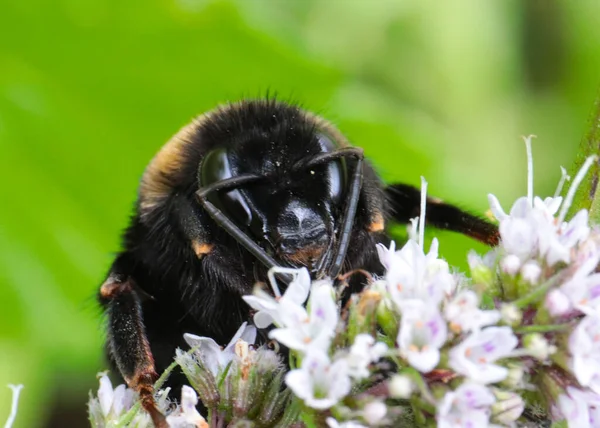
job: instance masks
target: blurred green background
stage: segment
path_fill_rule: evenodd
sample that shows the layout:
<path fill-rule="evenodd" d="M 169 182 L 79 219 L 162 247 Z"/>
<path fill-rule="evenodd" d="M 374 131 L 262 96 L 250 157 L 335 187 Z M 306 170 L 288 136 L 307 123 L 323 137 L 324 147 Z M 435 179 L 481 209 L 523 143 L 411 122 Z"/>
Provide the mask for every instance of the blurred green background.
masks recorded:
<path fill-rule="evenodd" d="M 126 225 L 142 170 L 161 144 L 193 116 L 226 101 L 275 92 L 331 119 L 354 143 L 363 147 L 384 178 L 418 184 L 420 175 L 427 176 L 430 192 L 480 213 L 487 209 L 487 192 L 495 193 L 507 209 L 513 200 L 526 192 L 526 162 L 521 135 L 534 134 L 535 190 L 540 195 L 552 194 L 559 177 L 559 165 L 570 166 L 586 126 L 600 80 L 600 4 L 597 0 L 461 1 L 244 0 L 218 1 L 194 0 L 0 0 L 0 424 L 8 413 L 11 399 L 6 383 L 25 383 L 16 427 L 83 426 L 88 389 L 96 387 L 95 373 L 103 368 L 101 318 L 93 297 L 119 245 L 119 232 Z M 463 267 L 466 251 L 474 242 L 448 233 L 440 233 L 442 254 Z"/>

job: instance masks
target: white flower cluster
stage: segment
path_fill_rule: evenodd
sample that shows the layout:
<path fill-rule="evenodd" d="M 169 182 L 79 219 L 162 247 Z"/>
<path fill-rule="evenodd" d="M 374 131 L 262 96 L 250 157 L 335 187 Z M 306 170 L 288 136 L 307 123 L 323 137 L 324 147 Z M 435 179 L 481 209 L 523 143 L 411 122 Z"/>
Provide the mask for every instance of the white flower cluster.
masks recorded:
<path fill-rule="evenodd" d="M 272 294 L 260 289 L 243 299 L 255 310 L 254 323 L 260 329 L 272 326 L 268 336 L 290 349 L 290 369 L 284 377 L 280 361 L 273 351 L 253 347 L 257 334 L 256 327 L 243 324 L 227 346 L 221 348 L 213 339 L 185 334 L 191 352 L 178 351 L 176 360 L 208 410 L 230 411 L 223 420 L 247 423 L 246 414 L 256 415 L 262 427 L 299 421 L 302 402 L 306 416 L 319 426 L 355 428 L 370 426 L 406 425 L 410 422 L 430 426 L 434 419 L 438 427 L 514 427 L 522 422 L 538 424 L 565 420 L 568 427 L 600 427 L 600 247 L 600 227 L 590 226 L 587 211 L 581 210 L 565 221 L 578 186 L 596 157 L 587 159 L 564 198 L 558 196 L 567 177 L 565 171 L 554 197 L 544 199 L 533 196 L 531 144 L 527 137 L 528 169 L 528 194 L 515 202 L 507 215 L 494 195 L 488 196 L 492 212 L 499 223 L 500 244 L 482 257 L 471 251 L 468 257 L 472 280 L 451 271 L 450 266 L 438 256 L 439 241 L 434 238 L 427 253 L 424 249 L 424 220 L 427 183 L 422 179 L 421 217 L 412 221 L 408 240 L 403 247 L 377 245 L 377 253 L 386 272 L 341 306 L 341 296 L 331 280 L 312 281 L 307 269 L 274 268 L 268 273 Z M 114 389 L 106 376 L 102 377 L 97 399 L 90 400 L 90 415 L 102 428 L 134 411 L 132 392 L 121 385 Z M 198 397 L 192 388 L 182 390 L 181 406 L 169 412 L 165 391 L 157 394 L 157 402 L 171 426 L 206 426 L 206 422 L 196 410 Z M 292 278 L 283 295 L 278 288 L 277 276 Z M 137 412 L 129 418 L 143 426 L 145 414 Z M 288 389 L 282 392 L 282 377 Z"/>
<path fill-rule="evenodd" d="M 399 370 L 415 369 L 418 378 L 402 375 L 393 377 L 388 381 L 389 397 L 409 399 L 418 396 L 427 403 L 421 415 L 436 418 L 438 426 L 513 426 L 522 414 L 526 404 L 520 393 L 533 389 L 536 380 L 540 385 L 538 401 L 550 403 L 545 416 L 557 420 L 565 418 L 570 426 L 600 426 L 597 406 L 600 402 L 600 273 L 595 273 L 600 260 L 600 230 L 589 227 L 587 210 L 580 210 L 569 222 L 565 219 L 577 188 L 595 158 L 589 158 L 575 178 L 564 200 L 558 195 L 566 177 L 565 171 L 554 197 L 543 199 L 533 196 L 530 138 L 526 138 L 529 167 L 528 196 L 516 200 L 509 214 L 505 213 L 495 196 L 489 195 L 491 210 L 499 222 L 500 245 L 481 258 L 473 252 L 468 257 L 476 287 L 466 287 L 462 276 L 452 273 L 447 263 L 438 257 L 438 241 L 434 239 L 427 253 L 423 247 L 424 203 L 419 221 L 413 220 L 408 242 L 397 251 L 393 242 L 389 248 L 379 244 L 377 250 L 386 274 L 366 289 L 379 295 L 378 321 L 385 335 L 377 341 L 372 334 L 359 334 L 348 342 L 336 340 L 348 326 L 341 318 L 332 282 L 322 280 L 311 285 L 307 270 L 275 270 L 270 277 L 275 299 L 263 291 L 244 298 L 256 311 L 255 323 L 260 327 L 276 324 L 269 336 L 290 348 L 302 364 L 286 376 L 286 384 L 307 406 L 317 410 L 330 409 L 346 422 L 328 418 L 328 426 L 360 426 L 343 411 L 345 397 L 371 375 L 369 368 L 384 357 L 398 362 Z M 289 273 L 295 277 L 284 294 L 279 293 L 273 273 Z M 428 386 L 440 382 L 452 381 L 453 388 L 437 388 L 434 395 Z M 368 425 L 386 423 L 386 411 Z M 352 417 L 367 422 L 365 415 L 355 412 Z M 483 305 L 481 292 L 487 294 L 487 305 Z M 422 198 L 425 202 L 426 184 L 423 180 Z M 302 306 L 308 297 L 307 309 Z"/>
<path fill-rule="evenodd" d="M 269 336 L 297 353 L 297 357 L 302 360 L 300 368 L 290 371 L 286 376 L 285 381 L 289 388 L 311 408 L 324 410 L 335 405 L 351 391 L 352 379 L 359 380 L 369 377 L 370 373 L 367 368 L 371 363 L 380 359 L 387 352 L 387 345 L 377 341 L 369 334 L 358 334 L 347 352 L 340 353 L 331 358 L 329 353 L 338 324 L 340 315 L 334 288 L 331 281 L 316 281 L 312 285 L 308 271 L 304 268 L 299 270 L 283 268 L 275 268 L 270 271 L 269 275 L 276 299 L 261 290 L 257 291 L 254 296 L 243 296 L 247 303 L 258 311 L 254 317 L 254 322 L 261 327 L 266 327 L 273 323 L 278 327 L 270 331 Z M 279 292 L 275 277 L 277 273 L 293 275 L 293 278 L 283 295 Z M 302 306 L 310 293 L 306 309 Z"/>
<path fill-rule="evenodd" d="M 137 397 L 134 391 L 121 384 L 114 388 L 106 372 L 98 374 L 100 384 L 97 394 L 97 398 L 91 398 L 88 405 L 89 409 L 90 419 L 95 427 L 102 428 L 125 426 L 139 428 L 150 428 L 154 426 L 150 417 L 147 413 L 139 410 L 139 406 L 135 406 Z M 196 392 L 188 386 L 183 386 L 181 394 L 181 404 L 172 410 L 167 397 L 169 389 L 158 391 L 157 407 L 164 413 L 168 413 L 166 420 L 171 428 L 187 428 L 191 427 L 202 428 L 208 428 L 208 424 L 196 409 L 198 398 Z"/>
<path fill-rule="evenodd" d="M 396 341 L 399 354 L 413 368 L 424 374 L 431 373 L 436 369 L 448 371 L 452 377 L 461 376 L 465 382 L 455 391 L 448 391 L 436 404 L 438 426 L 448 427 L 463 426 L 487 427 L 492 413 L 491 408 L 496 401 L 493 391 L 487 385 L 500 382 L 507 378 L 509 369 L 495 363 L 499 360 L 512 356 L 519 341 L 509 326 L 494 326 L 502 317 L 498 310 L 481 310 L 479 296 L 473 291 L 459 286 L 459 277 L 451 273 L 447 262 L 438 258 L 438 241 L 434 239 L 428 253 L 423 251 L 421 230 L 420 237 L 420 243 L 411 238 L 402 249 L 395 251 L 393 242 L 389 249 L 379 245 L 378 250 L 380 259 L 386 270 L 384 281 L 386 295 L 392 302 L 391 309 L 400 320 Z M 442 348 L 447 349 L 447 366 L 440 366 Z M 414 230 L 412 236 L 418 235 Z"/>

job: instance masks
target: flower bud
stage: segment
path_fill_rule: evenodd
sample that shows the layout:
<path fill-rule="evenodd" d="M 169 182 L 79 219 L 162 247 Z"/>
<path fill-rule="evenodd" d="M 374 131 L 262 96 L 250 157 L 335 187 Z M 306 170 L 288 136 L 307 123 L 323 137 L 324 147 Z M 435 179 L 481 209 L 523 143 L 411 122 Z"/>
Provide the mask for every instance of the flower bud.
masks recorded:
<path fill-rule="evenodd" d="M 531 284 L 537 284 L 541 275 L 542 271 L 541 267 L 539 265 L 536 261 L 529 261 L 525 263 L 521 269 L 521 274 L 524 280 Z"/>
<path fill-rule="evenodd" d="M 215 377 L 202 363 L 197 360 L 189 353 L 177 349 L 175 360 L 179 365 L 189 381 L 191 386 L 195 389 L 204 405 L 209 408 L 215 406 L 219 402 L 220 398 Z"/>
<path fill-rule="evenodd" d="M 370 289 L 366 289 L 358 295 L 353 296 L 352 303 L 350 307 L 350 312 L 347 330 L 348 332 L 348 340 L 351 341 L 359 334 L 364 333 L 373 333 L 376 329 L 377 317 L 376 312 L 382 297 L 379 292 Z"/>
<path fill-rule="evenodd" d="M 564 315 L 571 309 L 571 304 L 569 299 L 562 291 L 558 289 L 554 289 L 549 292 L 546 296 L 545 302 L 545 306 L 548 310 L 551 316 L 556 317 Z"/>
<path fill-rule="evenodd" d="M 500 311 L 501 313 L 501 318 L 507 325 L 514 326 L 520 324 L 522 317 L 522 312 L 515 306 L 511 304 L 503 304 Z"/>
<path fill-rule="evenodd" d="M 385 416 L 387 412 L 387 406 L 383 403 L 379 401 L 374 401 L 365 405 L 363 409 L 362 415 L 364 420 L 371 426 L 375 425 L 381 422 Z"/>
<path fill-rule="evenodd" d="M 494 273 L 492 269 L 485 262 L 482 257 L 478 255 L 475 251 L 471 250 L 468 254 L 468 262 L 471 272 L 471 276 L 475 284 L 480 284 L 486 286 L 486 288 L 492 285 L 494 278 Z"/>
<path fill-rule="evenodd" d="M 493 421 L 503 425 L 510 425 L 516 421 L 520 417 L 524 410 L 525 404 L 522 398 L 517 393 L 500 390 L 494 390 L 494 395 L 497 401 L 491 406 Z"/>
<path fill-rule="evenodd" d="M 404 375 L 394 375 L 390 380 L 388 384 L 389 392 L 391 397 L 396 398 L 403 399 L 407 399 L 411 397 L 414 387 L 412 380 L 408 376 Z"/>
<path fill-rule="evenodd" d="M 516 389 L 522 387 L 525 371 L 522 365 L 517 363 L 509 363 L 507 369 L 508 367 L 508 374 L 506 378 L 500 383 L 504 386 L 510 389 Z"/>
<path fill-rule="evenodd" d="M 532 333 L 524 336 L 522 340 L 523 347 L 529 351 L 529 355 L 539 360 L 544 361 L 548 359 L 550 355 L 556 352 L 556 346 L 550 345 L 544 336 L 538 333 Z"/>
<path fill-rule="evenodd" d="M 385 300 L 378 305 L 376 312 L 377 321 L 379 325 L 383 330 L 386 335 L 390 337 L 396 337 L 398 333 L 399 325 L 399 320 L 395 313 L 392 309 L 390 305 L 389 306 Z"/>
<path fill-rule="evenodd" d="M 501 259 L 500 266 L 503 272 L 511 276 L 515 276 L 519 270 L 521 263 L 518 257 L 514 254 L 510 254 Z"/>

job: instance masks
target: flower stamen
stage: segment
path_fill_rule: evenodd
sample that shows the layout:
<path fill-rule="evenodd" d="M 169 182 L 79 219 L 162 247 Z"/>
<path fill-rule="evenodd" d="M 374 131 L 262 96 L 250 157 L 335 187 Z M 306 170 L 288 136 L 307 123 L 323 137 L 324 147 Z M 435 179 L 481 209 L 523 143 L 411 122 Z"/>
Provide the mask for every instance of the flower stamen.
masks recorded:
<path fill-rule="evenodd" d="M 424 237 L 425 219 L 426 205 L 427 191 L 427 187 L 428 183 L 422 175 L 421 177 L 421 201 L 419 223 L 419 234 L 418 243 L 421 249 L 425 248 L 424 247 Z"/>
<path fill-rule="evenodd" d="M 554 198 L 558 197 L 562 191 L 563 186 L 565 182 L 565 181 L 569 181 L 571 178 L 567 173 L 566 169 L 565 168 L 561 166 L 560 168 L 561 172 L 561 177 L 558 184 L 554 194 L 553 197 Z"/>
<path fill-rule="evenodd" d="M 530 206 L 533 206 L 533 159 L 532 154 L 531 139 L 537 137 L 534 135 L 530 135 L 523 138 L 526 146 L 527 158 L 527 199 Z"/>
<path fill-rule="evenodd" d="M 588 171 L 592 164 L 598 157 L 597 155 L 593 155 L 588 157 L 581 168 L 578 172 L 573 181 L 566 196 L 561 208 L 558 218 L 559 222 L 562 223 L 571 205 L 577 189 L 583 180 Z"/>

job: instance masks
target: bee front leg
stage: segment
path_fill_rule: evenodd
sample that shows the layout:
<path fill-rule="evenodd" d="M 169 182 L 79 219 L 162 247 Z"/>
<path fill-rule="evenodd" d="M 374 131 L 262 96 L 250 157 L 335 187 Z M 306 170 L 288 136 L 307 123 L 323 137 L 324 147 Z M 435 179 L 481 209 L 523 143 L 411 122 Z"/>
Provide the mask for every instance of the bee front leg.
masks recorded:
<path fill-rule="evenodd" d="M 153 395 L 154 391 L 153 385 L 158 377 L 155 367 L 154 360 L 144 328 L 140 298 L 135 289 L 133 279 L 124 275 L 111 273 L 99 290 L 99 300 L 107 310 L 108 320 L 108 347 L 112 357 L 129 387 L 139 393 L 142 406 L 150 415 L 154 424 L 158 428 L 169 428 L 165 417 L 158 409 Z"/>

